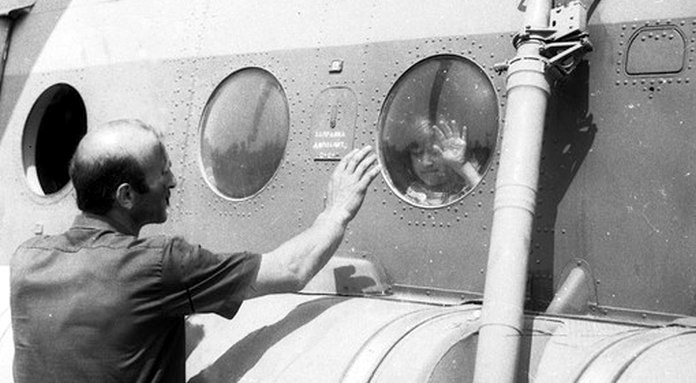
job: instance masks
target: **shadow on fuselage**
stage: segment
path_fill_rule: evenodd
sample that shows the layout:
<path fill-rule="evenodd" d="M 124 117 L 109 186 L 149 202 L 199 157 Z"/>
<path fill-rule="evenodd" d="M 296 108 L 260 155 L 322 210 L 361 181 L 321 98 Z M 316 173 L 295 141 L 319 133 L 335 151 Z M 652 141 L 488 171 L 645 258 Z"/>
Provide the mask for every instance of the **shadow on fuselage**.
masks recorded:
<path fill-rule="evenodd" d="M 590 69 L 587 61 L 583 61 L 567 79 L 555 86 L 549 99 L 541 160 L 536 212 L 530 258 L 530 275 L 528 282 L 532 299 L 528 309 L 536 311 L 543 311 L 553 298 L 554 283 L 561 283 L 549 277 L 554 274 L 554 262 L 558 261 L 555 255 L 556 223 L 559 207 L 570 186 L 593 144 L 597 130 L 593 115 L 589 113 L 589 85 Z"/>
<path fill-rule="evenodd" d="M 234 382 L 240 379 L 257 364 L 267 351 L 286 337 L 315 319 L 331 307 L 351 298 L 327 297 L 300 304 L 281 320 L 272 325 L 263 327 L 249 334 L 231 347 L 210 366 L 187 381 L 190 383 Z"/>

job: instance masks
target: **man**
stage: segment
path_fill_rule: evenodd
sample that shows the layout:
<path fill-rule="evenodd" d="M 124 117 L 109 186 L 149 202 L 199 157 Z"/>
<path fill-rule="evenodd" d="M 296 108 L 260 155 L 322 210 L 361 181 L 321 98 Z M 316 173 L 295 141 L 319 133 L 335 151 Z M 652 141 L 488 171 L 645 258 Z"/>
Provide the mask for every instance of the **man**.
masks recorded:
<path fill-rule="evenodd" d="M 81 214 L 66 233 L 56 236 L 35 237 L 20 246 L 11 260 L 11 302 L 15 349 L 14 373 L 16 382 L 184 382 L 184 316 L 191 313 L 214 312 L 227 318 L 233 318 L 244 299 L 271 293 L 298 291 L 325 265 L 340 243 L 347 224 L 359 210 L 369 184 L 380 171 L 370 147 L 352 151 L 338 164 L 329 182 L 325 209 L 308 229 L 267 254 L 214 254 L 198 246 L 190 245 L 181 238 L 161 236 L 137 238 L 141 228 L 148 223 L 161 223 L 166 220 L 170 194 L 176 183 L 166 149 L 153 129 L 137 120 L 119 120 L 89 132 L 81 141 L 72 160 L 70 170 Z"/>

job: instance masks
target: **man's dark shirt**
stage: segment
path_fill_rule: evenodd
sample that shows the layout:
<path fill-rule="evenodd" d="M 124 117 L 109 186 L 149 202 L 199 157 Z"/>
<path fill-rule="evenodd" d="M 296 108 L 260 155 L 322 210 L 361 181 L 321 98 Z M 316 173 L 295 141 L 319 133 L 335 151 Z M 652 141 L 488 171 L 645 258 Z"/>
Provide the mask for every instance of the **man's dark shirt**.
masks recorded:
<path fill-rule="evenodd" d="M 241 304 L 246 290 L 258 270 L 260 256 L 246 253 L 229 255 L 214 254 L 197 246 L 190 245 L 180 238 L 159 236 L 141 239 L 120 233 L 102 218 L 90 215 L 77 216 L 72 228 L 63 235 L 36 237 L 23 244 L 11 258 L 11 305 L 15 347 L 14 373 L 16 383 L 63 382 L 185 382 L 185 353 L 184 316 L 191 313 L 214 312 L 228 318 L 234 317 Z"/>

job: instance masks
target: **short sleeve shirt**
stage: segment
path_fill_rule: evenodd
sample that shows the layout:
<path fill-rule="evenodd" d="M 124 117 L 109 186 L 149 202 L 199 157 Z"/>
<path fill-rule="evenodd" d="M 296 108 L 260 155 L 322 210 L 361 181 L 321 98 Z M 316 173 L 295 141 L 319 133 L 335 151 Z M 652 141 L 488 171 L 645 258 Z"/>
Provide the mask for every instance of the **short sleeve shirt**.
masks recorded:
<path fill-rule="evenodd" d="M 178 237 L 155 236 L 143 239 L 121 233 L 101 217 L 80 214 L 71 229 L 62 235 L 35 237 L 18 248 L 11 260 L 11 305 L 15 347 L 14 375 L 17 383 L 44 382 L 185 382 L 185 316 L 194 313 L 212 312 L 231 319 L 240 307 L 248 287 L 258 271 L 259 256 L 251 253 L 217 254 L 191 244 Z"/>

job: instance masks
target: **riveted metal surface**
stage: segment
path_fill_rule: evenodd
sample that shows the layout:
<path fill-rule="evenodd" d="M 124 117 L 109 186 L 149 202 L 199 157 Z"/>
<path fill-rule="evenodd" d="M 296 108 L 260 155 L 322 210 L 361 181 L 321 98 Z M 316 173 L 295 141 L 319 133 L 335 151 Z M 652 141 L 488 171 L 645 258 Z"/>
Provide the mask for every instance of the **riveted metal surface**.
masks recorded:
<path fill-rule="evenodd" d="M 333 21 L 341 11 L 316 7 L 317 22 L 287 50 L 269 40 L 260 41 L 256 52 L 240 41 L 220 38 L 239 25 L 224 21 L 231 7 L 218 1 L 205 6 L 180 3 L 165 14 L 156 14 L 157 4 L 133 7 L 131 1 L 102 5 L 98 2 L 81 1 L 66 15 L 59 6 L 38 5 L 29 19 L 19 21 L 14 40 L 24 48 L 9 59 L 3 97 L 3 127 L 12 127 L 12 134 L 4 134 L 2 154 L 9 178 L 4 217 L 14 217 L 1 239 L 6 255 L 39 224 L 47 234 L 67 228 L 75 211 L 69 194 L 38 198 L 26 189 L 16 158 L 20 155 L 17 143 L 29 106 L 44 89 L 60 81 L 73 85 L 85 100 L 90 126 L 116 117 L 137 116 L 164 129 L 180 183 L 173 196 L 169 225 L 149 228 L 145 233 L 183 231 L 190 239 L 222 251 L 230 246 L 265 251 L 307 226 L 321 207 L 324 186 L 334 163 L 315 163 L 307 154 L 312 101 L 325 89 L 342 85 L 357 94 L 357 110 L 354 146 L 376 143 L 378 111 L 397 78 L 418 61 L 436 54 L 454 54 L 470 58 L 487 71 L 499 92 L 501 111 L 504 107 L 503 78 L 492 72 L 492 65 L 512 56 L 510 40 L 519 15 L 502 12 L 502 33 L 480 25 L 479 20 L 444 28 L 449 34 L 429 23 L 423 30 L 407 32 L 410 38 L 387 40 L 396 33 L 383 19 L 390 6 L 372 2 L 365 3 L 374 12 L 359 35 L 337 37 Z M 588 240 L 595 246 L 612 243 L 610 250 L 628 258 L 633 252 L 601 235 L 599 242 L 581 236 L 583 219 L 603 221 L 591 229 L 605 226 L 603 200 L 614 194 L 600 191 L 608 185 L 593 178 L 601 176 L 603 167 L 584 168 L 600 122 L 619 144 L 629 135 L 612 131 L 636 128 L 635 121 L 651 121 L 649 116 L 671 104 L 688 113 L 691 65 L 694 47 L 690 47 L 683 73 L 669 77 L 628 77 L 618 59 L 610 68 L 586 65 L 556 91 L 546 135 L 529 281 L 531 307 L 542 309 L 552 296 L 554 273 L 559 274 L 568 259 L 586 257 Z M 362 213 L 350 227 L 343 249 L 347 254 L 375 256 L 400 283 L 456 289 L 481 291 L 496 168 L 495 161 L 481 184 L 460 203 L 446 208 L 426 211 L 400 201 L 381 178 L 374 183 Z M 199 123 L 202 110 L 214 87 L 233 71 L 252 66 L 264 68 L 277 77 L 289 97 L 291 120 L 290 139 L 280 170 L 263 193 L 247 202 L 237 203 L 222 200 L 205 185 L 198 165 Z M 600 4 L 595 13 L 617 24 L 589 23 L 598 48 L 590 59 L 602 62 L 604 57 L 621 57 L 631 34 L 646 24 L 616 14 L 616 8 L 634 8 L 619 4 Z M 604 287 L 613 283 L 599 274 L 607 306 L 651 307 L 655 302 L 638 304 L 641 295 Z M 644 193 L 658 199 L 633 206 L 634 227 L 657 227 L 651 215 L 661 197 L 643 184 Z M 81 31 L 74 20 L 90 20 L 85 29 L 97 32 L 74 49 L 59 48 Z M 126 34 L 141 43 L 140 49 L 121 36 L 112 16 L 120 12 L 135 28 Z M 693 43 L 693 19 L 671 18 L 669 23 L 684 31 L 687 44 Z M 42 205 L 33 217 L 21 217 L 14 207 Z M 687 294 L 676 292 L 683 298 L 669 297 L 662 307 L 682 307 Z M 620 161 L 626 156 L 616 155 L 617 161 L 608 161 L 620 175 L 632 161 Z M 675 126 L 683 126 L 688 116 L 668 113 Z M 621 146 L 601 143 L 594 151 L 610 153 Z M 304 19 L 279 9 L 293 27 Z M 342 72 L 331 72 L 331 63 L 340 58 L 344 64 Z M 25 62 L 37 62 L 35 75 L 29 78 Z M 667 18 L 647 21 L 649 27 L 666 24 Z M 664 101 L 646 106 L 651 94 Z M 679 204 L 687 209 L 676 222 L 686 222 L 688 203 Z M 688 201 L 684 184 L 677 200 Z M 600 257 L 598 268 L 606 270 L 607 257 Z M 593 201 L 582 215 L 580 201 Z M 663 144 L 659 152 L 668 153 L 674 149 Z M 659 217 L 670 219 L 663 206 Z M 177 45 L 162 43 L 176 37 Z M 106 52 L 97 37 L 109 44 Z M 639 132 L 659 131 L 647 126 Z M 662 18 L 665 9 L 653 10 Z M 625 100 L 619 106 L 609 100 Z"/>
<path fill-rule="evenodd" d="M 634 22 L 589 27 L 595 43 L 594 60 L 611 57 L 613 65 L 589 65 L 572 82 L 562 85 L 553 103 L 546 137 L 542 170 L 542 212 L 537 218 L 540 229 L 552 229 L 548 234 L 542 231 L 535 238 L 550 258 L 557 276 L 573 257 L 585 259 L 593 270 L 599 306 L 627 307 L 635 310 L 662 311 L 693 315 L 696 311 L 696 265 L 693 261 L 696 238 L 691 231 L 694 214 L 692 164 L 694 160 L 693 141 L 694 102 L 693 65 L 694 53 L 690 47 L 685 54 L 686 64 L 679 73 L 633 76 L 625 72 L 624 56 L 629 37 L 642 28 L 678 26 L 689 46 L 696 40 L 694 18 L 639 19 Z M 696 14 L 696 6 L 690 3 L 685 14 Z"/>
<path fill-rule="evenodd" d="M 357 114 L 352 146 L 375 145 L 378 116 L 385 98 L 399 75 L 422 58 L 442 53 L 460 54 L 473 59 L 488 72 L 494 84 L 500 88 L 503 80 L 492 72 L 492 64 L 500 59 L 495 54 L 484 51 L 509 50 L 509 34 L 474 37 L 465 36 L 301 50 L 279 51 L 197 59 L 195 91 L 190 116 L 200 115 L 211 92 L 230 73 L 246 67 L 260 67 L 275 76 L 285 91 L 290 108 L 291 127 L 286 152 L 278 172 L 263 192 L 247 201 L 231 202 L 219 198 L 200 181 L 200 170 L 190 166 L 181 174 L 187 185 L 184 191 L 186 227 L 195 240 L 221 250 L 233 243 L 240 247 L 264 252 L 278 245 L 280 241 L 308 226 L 321 208 L 326 181 L 335 163 L 314 161 L 311 149 L 314 142 L 312 135 L 313 103 L 326 89 L 341 87 L 354 93 L 357 98 Z M 494 162 L 485 179 L 462 203 L 444 209 L 425 211 L 401 202 L 381 178 L 375 181 L 361 212 L 349 228 L 344 240 L 342 255 L 362 256 L 368 254 L 378 260 L 398 283 L 477 291 L 481 291 L 483 279 L 482 271 L 486 252 L 490 211 L 492 203 L 492 180 L 496 166 Z M 187 164 L 198 160 L 198 137 L 188 143 L 185 156 Z M 456 240 L 462 231 L 474 236 L 463 255 Z M 344 61 L 341 73 L 332 73 L 330 64 L 338 58 Z M 429 241 L 419 240 L 425 235 Z"/>
<path fill-rule="evenodd" d="M 232 10 L 227 3 L 194 4 L 180 1 L 171 5 L 172 12 L 162 13 L 156 2 L 145 5 L 132 2 L 106 3 L 77 0 L 68 11 L 44 3 L 17 26 L 15 42 L 25 49 L 10 57 L 3 95 L 3 124 L 12 130 L 3 136 L 3 151 L 11 178 L 6 193 L 10 202 L 3 204 L 3 217 L 13 217 L 2 236 L 5 261 L 16 245 L 41 225 L 45 233 L 57 233 L 68 227 L 76 211 L 71 192 L 39 199 L 23 185 L 23 175 L 12 159 L 21 156 L 17 144 L 28 109 L 41 91 L 60 81 L 74 86 L 85 100 L 90 127 L 115 118 L 138 117 L 156 126 L 164 133 L 179 183 L 171 198 L 172 207 L 168 224 L 144 228 L 143 234 L 179 233 L 214 250 L 245 249 L 264 252 L 308 226 L 322 207 L 324 188 L 335 163 L 316 163 L 308 154 L 313 99 L 330 87 L 344 87 L 356 95 L 356 121 L 352 146 L 375 145 L 378 116 L 384 99 L 398 77 L 418 61 L 437 54 L 457 54 L 473 60 L 485 70 L 499 91 L 504 79 L 493 72 L 492 65 L 510 55 L 510 32 L 498 33 L 480 21 L 450 24 L 447 34 L 430 22 L 408 32 L 409 39 L 388 39 L 398 32 L 385 22 L 394 5 L 366 2 L 335 10 L 328 2 L 300 16 L 278 6 L 273 12 L 288 18 L 288 28 L 306 27 L 295 23 L 316 12 L 316 24 L 283 49 L 267 37 L 284 30 L 253 35 L 259 45 L 252 47 L 239 40 L 228 41 L 220 36 L 233 36 L 241 25 L 228 19 L 244 14 L 244 9 Z M 345 255 L 374 257 L 401 283 L 457 290 L 481 291 L 493 192 L 492 181 L 497 167 L 494 161 L 482 183 L 462 202 L 447 208 L 425 211 L 401 202 L 381 179 L 376 180 L 360 215 L 349 227 L 341 252 Z M 248 67 L 260 67 L 276 77 L 287 95 L 290 108 L 290 138 L 280 168 L 263 192 L 247 201 L 231 202 L 219 197 L 205 184 L 199 164 L 200 117 L 213 89 L 232 72 Z M 365 5 L 374 11 L 374 16 L 361 21 L 367 25 L 358 36 L 337 32 L 333 21 L 349 14 L 362 14 Z M 16 209 L 37 204 L 45 206 L 32 217 L 23 217 Z M 344 64 L 341 72 L 331 71 L 331 63 L 340 58 Z M 472 236 L 464 250 L 458 242 L 463 232 Z M 420 15 L 425 21 L 442 13 L 425 11 Z M 502 16 L 511 21 L 518 19 L 516 11 Z M 453 2 L 443 2 L 444 8 L 461 7 Z"/>
<path fill-rule="evenodd" d="M 627 48 L 625 55 L 626 59 L 626 73 L 633 75 L 665 74 L 672 73 L 676 73 L 682 70 L 684 66 L 684 56 L 686 52 L 686 46 L 682 32 L 677 26 L 671 25 L 666 26 L 644 27 L 634 33 L 629 42 Z"/>
<path fill-rule="evenodd" d="M 41 197 L 27 188 L 21 163 L 21 139 L 28 112 L 41 93 L 54 84 L 65 83 L 75 88 L 86 103 L 89 129 L 114 118 L 138 117 L 162 129 L 179 183 L 171 199 L 170 220 L 166 225 L 147 227 L 143 234 L 180 234 L 213 250 L 268 251 L 309 225 L 323 206 L 324 188 L 335 161 L 315 161 L 310 151 L 313 103 L 325 89 L 343 87 L 355 95 L 354 147 L 377 144 L 379 113 L 396 80 L 417 62 L 443 53 L 466 57 L 482 67 L 496 89 L 501 116 L 507 102 L 502 90 L 504 78 L 493 71 L 493 65 L 513 57 L 511 39 L 521 20 L 520 1 L 491 2 L 444 0 L 429 2 L 389 2 L 364 0 L 342 3 L 321 1 L 308 8 L 303 1 L 261 5 L 250 2 L 163 0 L 142 1 L 61 0 L 39 1 L 28 16 L 16 22 L 0 98 L 0 263 L 6 263 L 17 245 L 33 234 L 62 232 L 76 215 L 72 190 Z M 570 78 L 554 89 L 548 111 L 528 279 L 528 307 L 542 310 L 549 301 L 566 265 L 581 258 L 591 267 L 596 299 L 590 307 L 592 317 L 662 323 L 679 314 L 696 315 L 696 236 L 692 219 L 696 214 L 694 170 L 695 72 L 696 2 L 683 0 L 666 5 L 652 0 L 594 2 L 589 27 L 595 50 Z M 422 210 L 400 200 L 382 178 L 374 181 L 359 216 L 350 224 L 339 252 L 341 256 L 367 258 L 381 265 L 395 283 L 437 290 L 482 292 L 498 154 L 482 181 L 464 200 L 446 208 Z M 245 201 L 228 201 L 211 190 L 204 180 L 199 163 L 200 120 L 211 93 L 231 72 L 250 67 L 262 68 L 277 78 L 287 96 L 290 109 L 290 135 L 280 168 L 263 192 Z M 683 67 L 674 73 L 658 73 L 650 67 L 639 74 L 627 72 L 627 50 L 631 37 L 645 29 L 678 30 L 684 40 Z M 578 329 L 595 340 L 607 335 L 605 324 Z M 409 300 L 435 300 L 415 288 Z M 341 71 L 331 64 L 342 61 Z"/>

